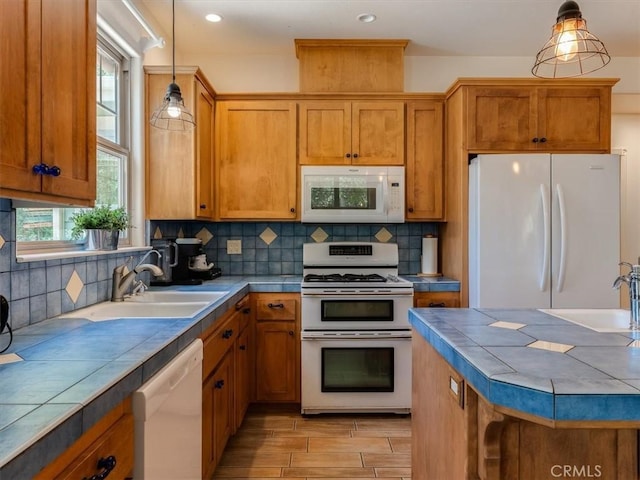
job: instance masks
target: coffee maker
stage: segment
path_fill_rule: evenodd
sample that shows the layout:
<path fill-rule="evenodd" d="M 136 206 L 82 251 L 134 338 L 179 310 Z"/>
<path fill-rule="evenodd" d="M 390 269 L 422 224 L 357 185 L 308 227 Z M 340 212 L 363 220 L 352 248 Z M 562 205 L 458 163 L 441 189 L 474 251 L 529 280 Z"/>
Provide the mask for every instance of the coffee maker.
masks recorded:
<path fill-rule="evenodd" d="M 202 241 L 197 238 L 178 238 L 176 239 L 153 239 L 151 243 L 152 247 L 159 251 L 162 256 L 159 260 L 159 266 L 163 269 L 164 275 L 160 277 L 155 277 L 151 282 L 152 286 L 175 285 L 199 285 L 205 280 L 216 278 L 221 275 L 221 270 L 214 267 L 213 263 L 208 263 L 202 245 Z"/>

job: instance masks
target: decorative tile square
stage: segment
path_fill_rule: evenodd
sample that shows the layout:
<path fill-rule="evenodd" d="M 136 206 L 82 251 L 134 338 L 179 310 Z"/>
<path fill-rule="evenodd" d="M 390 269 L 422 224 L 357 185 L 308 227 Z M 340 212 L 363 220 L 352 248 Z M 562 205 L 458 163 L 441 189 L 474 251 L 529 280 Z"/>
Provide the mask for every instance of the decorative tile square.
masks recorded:
<path fill-rule="evenodd" d="M 489 325 L 489 326 L 508 329 L 516 330 L 524 327 L 528 325 L 520 323 L 503 321 L 498 321 Z"/>
<path fill-rule="evenodd" d="M 319 227 L 309 236 L 317 243 L 321 243 L 325 241 L 328 237 L 328 234 L 320 227 Z"/>
<path fill-rule="evenodd" d="M 196 233 L 195 237 L 200 239 L 201 240 L 203 245 L 205 245 L 213 238 L 213 234 L 206 228 L 204 227 L 197 233 Z"/>
<path fill-rule="evenodd" d="M 177 238 L 185 238 L 185 236 L 184 232 L 182 228 L 180 228 L 177 235 Z"/>
<path fill-rule="evenodd" d="M 159 227 L 156 227 L 155 232 L 154 230 L 153 238 L 156 239 L 161 239 L 163 238 L 162 233 Z"/>
<path fill-rule="evenodd" d="M 529 347 L 544 350 L 556 352 L 565 353 L 575 347 L 572 345 L 562 344 L 560 343 L 550 342 L 538 340 L 526 346 Z"/>
<path fill-rule="evenodd" d="M 84 285 L 78 273 L 74 270 L 65 288 L 66 291 L 73 302 L 76 303 L 79 297 L 81 292 Z"/>
<path fill-rule="evenodd" d="M 0 355 L 0 364 L 5 364 L 19 362 L 24 361 L 21 357 L 14 353 L 10 353 L 8 354 L 4 354 Z"/>
<path fill-rule="evenodd" d="M 0 236 L 0 249 L 2 249 L 3 245 L 4 247 L 5 241 L 1 234 Z"/>
<path fill-rule="evenodd" d="M 383 227 L 375 234 L 375 238 L 380 242 L 382 243 L 386 243 L 394 236 L 384 227 Z"/>
<path fill-rule="evenodd" d="M 259 236 L 259 237 L 266 245 L 270 245 L 278 236 L 277 235 L 271 228 L 267 227 Z"/>

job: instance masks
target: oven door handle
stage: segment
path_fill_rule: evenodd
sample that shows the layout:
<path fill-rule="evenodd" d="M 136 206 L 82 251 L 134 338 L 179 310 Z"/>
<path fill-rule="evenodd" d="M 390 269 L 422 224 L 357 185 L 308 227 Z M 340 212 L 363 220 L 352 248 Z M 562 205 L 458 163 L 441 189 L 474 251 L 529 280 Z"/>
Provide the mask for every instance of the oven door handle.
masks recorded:
<path fill-rule="evenodd" d="M 301 340 L 351 340 L 355 339 L 362 340 L 376 340 L 401 339 L 411 339 L 411 331 L 398 331 L 396 332 L 341 332 L 337 333 L 317 332 L 303 332 L 301 336 Z"/>
<path fill-rule="evenodd" d="M 396 298 L 400 299 L 402 298 L 413 297 L 413 291 L 405 293 L 399 292 L 370 292 L 360 293 L 356 292 L 340 293 L 335 292 L 321 293 L 304 293 L 300 296 L 303 298 L 340 299 L 347 298 L 368 299 L 385 298 L 383 299 Z"/>

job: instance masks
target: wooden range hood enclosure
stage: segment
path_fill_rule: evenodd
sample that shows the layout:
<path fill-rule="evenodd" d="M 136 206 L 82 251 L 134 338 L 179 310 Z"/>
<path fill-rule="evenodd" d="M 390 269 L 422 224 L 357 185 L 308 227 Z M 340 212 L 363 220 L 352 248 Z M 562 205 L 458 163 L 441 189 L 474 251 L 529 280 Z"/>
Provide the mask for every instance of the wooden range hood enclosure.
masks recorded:
<path fill-rule="evenodd" d="M 304 39 L 295 39 L 296 55 L 299 60 L 299 92 L 311 93 L 328 92 L 358 92 L 395 93 L 404 91 L 404 51 L 409 41 L 405 40 Z"/>

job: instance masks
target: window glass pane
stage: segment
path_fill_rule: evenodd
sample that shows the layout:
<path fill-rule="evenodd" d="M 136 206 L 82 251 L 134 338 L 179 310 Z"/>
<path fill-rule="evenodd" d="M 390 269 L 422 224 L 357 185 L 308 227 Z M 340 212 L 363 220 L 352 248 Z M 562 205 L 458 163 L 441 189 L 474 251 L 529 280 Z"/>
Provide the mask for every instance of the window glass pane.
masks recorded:
<path fill-rule="evenodd" d="M 105 107 L 115 112 L 117 111 L 117 89 L 118 65 L 115 60 L 108 56 L 103 51 L 99 51 L 99 57 L 98 74 L 99 82 L 98 86 L 100 92 L 98 101 Z"/>
<path fill-rule="evenodd" d="M 117 128 L 117 115 L 104 107 L 98 103 L 97 108 L 97 122 L 96 126 L 98 135 L 115 143 L 118 141 Z"/>
<path fill-rule="evenodd" d="M 114 154 L 99 148 L 97 154 L 97 191 L 96 204 L 103 205 L 119 206 L 123 204 L 122 165 L 124 159 L 122 155 Z"/>

